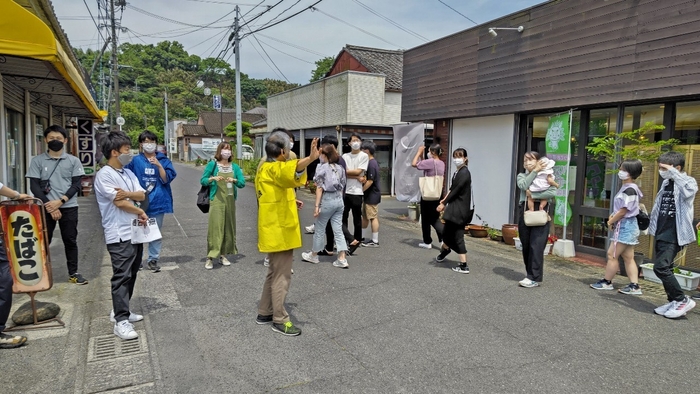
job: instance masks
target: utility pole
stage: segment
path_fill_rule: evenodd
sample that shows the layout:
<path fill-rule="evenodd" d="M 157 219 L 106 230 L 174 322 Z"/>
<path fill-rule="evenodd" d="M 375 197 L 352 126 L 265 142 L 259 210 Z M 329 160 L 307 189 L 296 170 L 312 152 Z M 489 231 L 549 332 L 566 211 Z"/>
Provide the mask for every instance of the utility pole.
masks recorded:
<path fill-rule="evenodd" d="M 120 116 L 120 107 L 118 66 L 117 49 L 116 21 L 115 16 L 115 0 L 110 0 L 110 4 L 111 10 L 110 15 L 112 36 L 111 34 L 112 48 L 112 72 L 114 89 L 115 105 L 115 111 L 116 117 L 112 116 L 112 119 L 115 119 Z M 121 126 L 119 126 L 119 130 L 121 131 Z"/>
<path fill-rule="evenodd" d="M 242 143 L 241 110 L 240 70 L 240 56 L 239 45 L 240 41 L 239 34 L 239 8 L 237 4 L 235 10 L 236 11 L 235 24 L 234 30 L 235 34 L 234 42 L 235 64 L 235 94 L 236 116 L 236 133 L 237 155 L 238 160 L 242 160 Z"/>
<path fill-rule="evenodd" d="M 164 108 L 165 114 L 164 137 L 164 143 L 166 154 L 169 158 L 170 156 L 170 142 L 168 124 L 168 104 L 167 87 L 164 93 Z"/>

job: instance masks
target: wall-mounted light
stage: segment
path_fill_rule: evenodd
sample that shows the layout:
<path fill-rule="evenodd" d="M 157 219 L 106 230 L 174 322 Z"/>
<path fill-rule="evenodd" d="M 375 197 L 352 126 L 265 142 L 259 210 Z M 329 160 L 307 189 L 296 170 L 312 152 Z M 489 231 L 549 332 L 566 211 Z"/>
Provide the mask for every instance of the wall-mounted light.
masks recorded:
<path fill-rule="evenodd" d="M 498 36 L 496 30 L 515 30 L 521 33 L 524 31 L 524 27 L 523 26 L 519 26 L 516 28 L 499 28 L 497 27 L 488 29 L 488 33 L 494 37 Z"/>

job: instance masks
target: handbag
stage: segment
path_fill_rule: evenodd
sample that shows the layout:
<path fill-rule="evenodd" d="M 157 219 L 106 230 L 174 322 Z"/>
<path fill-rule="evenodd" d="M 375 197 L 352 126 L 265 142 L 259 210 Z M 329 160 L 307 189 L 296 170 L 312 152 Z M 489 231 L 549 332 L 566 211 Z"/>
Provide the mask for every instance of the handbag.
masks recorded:
<path fill-rule="evenodd" d="M 549 220 L 548 212 L 545 210 L 528 211 L 530 210 L 524 212 L 523 216 L 525 225 L 529 227 L 538 226 L 542 226 L 546 224 Z"/>
<path fill-rule="evenodd" d="M 131 226 L 131 244 L 139 244 L 152 242 L 163 238 L 159 229 L 155 218 L 149 218 L 146 222 L 142 224 L 138 219 L 133 219 Z"/>
<path fill-rule="evenodd" d="M 202 213 L 208 213 L 210 205 L 210 190 L 209 186 L 202 186 L 197 194 L 197 199 L 196 204 Z"/>
<path fill-rule="evenodd" d="M 427 201 L 432 201 L 439 200 L 442 195 L 444 176 L 437 176 L 436 165 L 435 166 L 435 176 L 424 176 L 419 178 L 419 186 L 422 198 Z"/>
<path fill-rule="evenodd" d="M 52 189 L 51 190 L 50 179 L 52 177 L 60 163 L 61 159 L 59 158 L 54 168 L 48 178 L 44 180 L 39 180 L 39 185 L 42 191 L 45 195 L 48 195 Z"/>

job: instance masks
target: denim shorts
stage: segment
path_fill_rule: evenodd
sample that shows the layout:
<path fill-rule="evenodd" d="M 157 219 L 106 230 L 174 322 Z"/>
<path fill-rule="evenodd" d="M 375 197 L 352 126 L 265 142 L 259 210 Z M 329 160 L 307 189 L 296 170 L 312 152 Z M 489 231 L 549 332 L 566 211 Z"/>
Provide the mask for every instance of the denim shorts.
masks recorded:
<path fill-rule="evenodd" d="M 618 222 L 615 227 L 614 232 L 613 241 L 628 245 L 637 245 L 640 232 L 637 221 L 636 217 L 625 217 Z"/>

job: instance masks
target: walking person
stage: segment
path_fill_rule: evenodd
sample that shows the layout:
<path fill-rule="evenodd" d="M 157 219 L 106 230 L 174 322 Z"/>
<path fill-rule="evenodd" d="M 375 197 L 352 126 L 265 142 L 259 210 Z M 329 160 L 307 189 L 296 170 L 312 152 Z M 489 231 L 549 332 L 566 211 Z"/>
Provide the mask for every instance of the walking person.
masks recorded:
<path fill-rule="evenodd" d="M 10 263 L 7 255 L 3 237 L 0 237 L 0 349 L 9 349 L 19 347 L 26 343 L 27 337 L 19 335 L 11 335 L 4 332 L 11 310 L 13 293 L 12 294 L 13 278 L 10 269 Z M 0 181 L 0 196 L 8 197 L 14 200 L 32 198 L 29 196 L 18 192 L 4 185 Z"/>
<path fill-rule="evenodd" d="M 432 244 L 431 227 L 434 228 L 437 234 L 438 242 L 442 243 L 443 224 L 440 220 L 440 214 L 436 211 L 442 197 L 442 194 L 438 200 L 425 200 L 422 196 L 420 202 L 422 242 L 417 245 L 421 248 L 432 249 Z M 444 178 L 445 172 L 445 163 L 439 158 L 442 154 L 442 150 L 439 144 L 434 144 L 430 146 L 427 159 L 423 160 L 425 146 L 421 146 L 418 151 L 412 162 L 412 166 L 423 171 L 423 177 L 429 177 L 436 176 Z"/>
<path fill-rule="evenodd" d="M 56 125 L 51 125 L 43 133 L 47 145 L 48 151 L 32 158 L 26 177 L 29 178 L 31 190 L 35 197 L 43 201 L 46 212 L 46 222 L 48 242 L 51 243 L 57 222 L 61 232 L 69 277 L 69 282 L 80 285 L 85 285 L 89 283 L 78 271 L 78 207 L 77 196 L 81 191 L 81 180 L 84 173 L 83 165 L 78 158 L 65 152 L 65 146 L 68 136 L 65 129 Z"/>
<path fill-rule="evenodd" d="M 208 163 L 201 178 L 201 184 L 210 187 L 210 201 L 209 220 L 207 238 L 207 257 L 204 269 L 213 269 L 213 260 L 218 258 L 223 266 L 230 266 L 231 264 L 226 255 L 238 253 L 236 245 L 236 212 L 235 201 L 237 197 L 237 189 L 245 187 L 245 180 L 242 171 L 238 165 L 231 162 L 232 151 L 229 143 L 224 141 L 218 145 L 214 159 Z"/>
<path fill-rule="evenodd" d="M 177 175 L 172 163 L 164 153 L 156 152 L 157 144 L 157 136 L 149 130 L 145 130 L 139 135 L 138 140 L 142 152 L 133 159 L 126 167 L 136 175 L 142 188 L 146 190 L 148 202 L 145 212 L 151 218 L 155 218 L 159 229 L 162 229 L 165 214 L 173 213 L 173 201 L 171 183 Z M 162 247 L 162 239 L 149 242 L 147 265 L 149 270 L 160 272 L 159 260 Z"/>
<path fill-rule="evenodd" d="M 467 252 L 464 239 L 465 226 L 470 223 L 473 213 L 471 208 L 472 188 L 472 181 L 470 172 L 468 168 L 468 159 L 466 149 L 458 148 L 453 153 L 452 158 L 456 171 L 453 177 L 449 193 L 440 202 L 437 208 L 437 212 L 444 212 L 443 217 L 444 221 L 443 244 L 440 252 L 436 259 L 438 263 L 443 262 L 448 254 L 453 250 L 459 255 L 459 266 L 451 268 L 455 272 L 465 274 L 469 273 L 467 262 Z"/>
<path fill-rule="evenodd" d="M 630 283 L 618 291 L 623 294 L 641 295 L 642 291 L 638 282 L 638 268 L 634 259 L 634 248 L 638 243 L 638 237 L 640 232 L 636 217 L 640 211 L 640 201 L 644 196 L 634 181 L 641 175 L 643 166 L 641 160 L 626 160 L 619 167 L 618 176 L 622 183 L 619 191 L 615 196 L 613 202 L 613 211 L 608 220 L 608 225 L 613 231 L 613 238 L 607 253 L 607 263 L 604 277 L 597 282 L 590 285 L 593 289 L 602 290 L 614 290 L 612 281 L 619 268 L 619 258 L 622 256 Z"/>
<path fill-rule="evenodd" d="M 320 164 L 315 171 L 314 182 L 317 186 L 314 213 L 316 218 L 315 227 L 321 229 L 325 229 L 329 223 L 332 228 L 338 252 L 338 259 L 332 263 L 335 268 L 348 268 L 346 257 L 347 246 L 342 227 L 342 215 L 344 208 L 343 198 L 342 194 L 346 184 L 345 171 L 338 162 L 340 157 L 334 146 L 329 143 L 321 147 L 319 154 Z M 318 253 L 324 250 L 325 232 L 319 231 L 314 233 L 313 246 L 311 251 L 302 253 L 302 260 L 315 264 L 319 263 Z"/>
<path fill-rule="evenodd" d="M 350 212 L 353 216 L 353 241 L 362 241 L 362 207 L 364 194 L 363 187 L 361 180 L 364 177 L 368 167 L 369 158 L 367 154 L 361 151 L 362 138 L 356 132 L 350 135 L 349 146 L 352 148 L 351 152 L 342 155 L 347 167 L 346 173 L 347 179 L 346 190 L 344 200 L 343 225 L 348 227 Z"/>
<path fill-rule="evenodd" d="M 293 256 L 293 250 L 302 247 L 298 210 L 303 207 L 303 203 L 296 199 L 294 189 L 305 184 L 307 179 L 306 167 L 319 157 L 318 139 L 314 138 L 311 143 L 310 156 L 299 160 L 289 160 L 290 140 L 288 135 L 282 131 L 272 132 L 265 145 L 267 160 L 261 167 L 255 179 L 256 195 L 259 201 L 258 222 L 258 245 L 260 252 L 268 254 L 270 261 L 258 309 L 256 324 L 272 324 L 272 330 L 287 336 L 296 336 L 301 334 L 301 330 L 292 323 L 284 306 L 291 279 Z"/>
<path fill-rule="evenodd" d="M 681 317 L 696 306 L 696 302 L 689 297 L 685 295 L 674 274 L 673 269 L 676 261 L 675 256 L 688 245 L 696 240 L 693 224 L 694 208 L 694 199 L 698 189 L 696 180 L 683 171 L 685 164 L 685 157 L 681 152 L 670 151 L 664 153 L 658 158 L 659 174 L 663 181 L 659 191 L 656 196 L 650 217 L 649 234 L 654 236 L 654 272 L 661 281 L 667 296 L 668 303 L 654 309 L 654 313 L 673 319 Z"/>
<path fill-rule="evenodd" d="M 106 135 L 102 143 L 102 152 L 108 164 L 96 173 L 94 185 L 95 193 L 101 216 L 107 250 L 110 255 L 113 271 L 111 282 L 111 290 L 113 309 L 110 315 L 110 320 L 115 323 L 113 334 L 124 340 L 136 339 L 138 335 L 132 323 L 143 320 L 143 316 L 130 311 L 129 307 L 143 254 L 143 244 L 131 244 L 131 229 L 134 219 L 145 224 L 149 218 L 139 204 L 146 199 L 145 190 L 141 187 L 137 178 L 131 170 L 124 168 L 133 160 L 130 153 L 131 139 L 123 132 L 112 132 Z"/>
<path fill-rule="evenodd" d="M 525 172 L 517 175 L 516 185 L 520 190 L 520 213 L 518 223 L 518 230 L 522 245 L 522 253 L 527 276 L 519 282 L 520 287 L 531 288 L 539 286 L 543 279 L 544 250 L 546 246 L 549 233 L 549 222 L 539 226 L 526 226 L 523 216 L 527 206 L 528 197 L 537 202 L 547 200 L 546 210 L 549 210 L 551 206 L 550 202 L 556 193 L 556 188 L 552 187 L 542 192 L 531 192 L 529 189 L 539 172 L 544 170 L 547 164 L 536 150 L 525 153 L 523 161 Z"/>
<path fill-rule="evenodd" d="M 365 241 L 360 244 L 364 247 L 379 247 L 379 227 L 378 206 L 381 201 L 381 193 L 379 185 L 380 176 L 379 173 L 379 166 L 377 161 L 374 157 L 376 150 L 376 144 L 372 141 L 362 141 L 361 150 L 367 155 L 369 159 L 363 187 L 362 225 L 365 233 L 371 233 L 364 237 Z"/>

